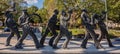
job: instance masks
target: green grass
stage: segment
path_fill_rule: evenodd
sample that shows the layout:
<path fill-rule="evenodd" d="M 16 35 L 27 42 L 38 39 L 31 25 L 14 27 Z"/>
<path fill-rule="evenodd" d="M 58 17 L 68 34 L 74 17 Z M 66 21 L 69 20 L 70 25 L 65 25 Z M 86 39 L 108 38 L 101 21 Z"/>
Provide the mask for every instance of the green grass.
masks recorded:
<path fill-rule="evenodd" d="M 85 29 L 69 29 L 70 32 L 71 30 L 73 37 L 75 34 L 75 36 L 80 34 L 84 34 L 85 33 Z"/>
<path fill-rule="evenodd" d="M 74 29 L 70 29 L 68 30 L 72 32 L 72 36 L 80 37 L 80 34 L 84 35 L 85 33 L 85 29 L 81 28 L 80 29 L 78 28 Z M 115 30 L 111 30 L 110 28 L 109 33 L 109 37 L 112 38 L 116 37 L 120 37 L 120 31 Z M 52 36 L 51 32 L 50 34 L 49 32 L 48 36 Z M 22 31 L 20 31 L 20 34 L 22 34 Z M 58 32 L 59 34 L 59 31 Z"/>
<path fill-rule="evenodd" d="M 85 30 L 83 29 L 69 29 L 69 31 L 71 31 L 73 36 L 76 36 L 80 34 L 84 34 L 85 32 Z M 48 36 L 51 36 L 53 34 L 49 33 Z M 58 31 L 57 31 L 58 33 L 60 32 Z M 44 33 L 44 30 L 43 31 Z"/>
<path fill-rule="evenodd" d="M 69 29 L 69 31 L 72 31 L 72 35 L 75 36 L 79 36 L 81 34 L 85 34 L 85 29 Z M 109 37 L 112 38 L 120 37 L 120 30 L 114 30 L 110 29 L 109 32 Z"/>
<path fill-rule="evenodd" d="M 120 31 L 116 30 L 109 30 L 109 35 L 113 37 L 120 37 Z"/>
<path fill-rule="evenodd" d="M 0 26 L 0 29 L 4 29 L 5 27 L 4 26 Z"/>

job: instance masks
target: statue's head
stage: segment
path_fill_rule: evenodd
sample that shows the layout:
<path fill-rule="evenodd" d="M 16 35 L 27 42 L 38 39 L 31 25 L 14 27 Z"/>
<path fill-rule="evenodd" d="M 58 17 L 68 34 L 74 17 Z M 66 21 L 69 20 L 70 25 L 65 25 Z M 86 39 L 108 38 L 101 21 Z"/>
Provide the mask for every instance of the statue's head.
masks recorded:
<path fill-rule="evenodd" d="M 5 11 L 13 12 L 16 10 L 12 8 L 10 8 Z"/>
<path fill-rule="evenodd" d="M 4 13 L 6 17 L 9 16 L 10 11 L 7 11 Z"/>
<path fill-rule="evenodd" d="M 100 16 L 96 13 L 94 13 L 93 15 L 93 19 L 94 18 L 98 19 L 99 17 Z"/>
<path fill-rule="evenodd" d="M 13 4 L 10 6 L 9 7 L 6 11 L 15 12 L 16 10 L 16 6 L 15 8 L 16 4 L 14 1 Z"/>
<path fill-rule="evenodd" d="M 24 13 L 28 11 L 26 10 L 22 10 Z"/>
<path fill-rule="evenodd" d="M 58 15 L 59 13 L 60 12 L 56 9 L 55 8 L 54 13 Z"/>
<path fill-rule="evenodd" d="M 65 11 L 66 10 L 62 10 L 62 11 L 61 15 L 64 16 L 66 16 L 67 15 Z"/>
<path fill-rule="evenodd" d="M 103 14 L 104 14 L 108 13 L 105 11 L 100 12 Z"/>
<path fill-rule="evenodd" d="M 71 9 L 67 11 L 69 12 L 68 13 L 72 14 L 73 12 L 73 10 Z"/>
<path fill-rule="evenodd" d="M 87 13 L 88 11 L 86 9 L 82 9 L 81 11 Z"/>
<path fill-rule="evenodd" d="M 28 10 L 22 10 L 22 16 L 27 16 L 28 18 L 29 15 L 27 11 Z"/>
<path fill-rule="evenodd" d="M 24 12 L 22 13 L 28 15 L 28 13 L 26 9 L 25 9 L 21 11 Z"/>

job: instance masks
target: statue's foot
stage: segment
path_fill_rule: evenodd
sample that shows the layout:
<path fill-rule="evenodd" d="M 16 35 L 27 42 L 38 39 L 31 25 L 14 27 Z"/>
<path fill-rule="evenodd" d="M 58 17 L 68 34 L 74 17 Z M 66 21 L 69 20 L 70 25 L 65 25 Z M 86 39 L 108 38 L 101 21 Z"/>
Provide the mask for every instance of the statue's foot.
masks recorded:
<path fill-rule="evenodd" d="M 40 49 L 40 47 L 36 47 L 36 49 Z"/>
<path fill-rule="evenodd" d="M 50 44 L 48 45 L 52 47 L 54 45 Z"/>
<path fill-rule="evenodd" d="M 40 45 L 35 48 L 38 49 L 45 47 L 45 45 Z"/>
<path fill-rule="evenodd" d="M 94 44 L 94 45 L 96 48 L 97 49 L 105 49 L 101 44 L 97 45 Z"/>
<path fill-rule="evenodd" d="M 23 47 L 21 46 L 16 46 L 13 48 L 18 49 L 23 49 Z"/>
<path fill-rule="evenodd" d="M 82 46 L 80 47 L 83 49 L 88 49 L 86 47 Z"/>
<path fill-rule="evenodd" d="M 67 46 L 64 46 L 63 44 L 62 49 L 67 49 Z"/>
<path fill-rule="evenodd" d="M 46 46 L 45 45 L 41 45 L 38 47 L 42 48 Z"/>
<path fill-rule="evenodd" d="M 21 45 L 25 45 L 23 42 Z"/>
<path fill-rule="evenodd" d="M 4 46 L 11 46 L 13 45 L 7 44 Z"/>
<path fill-rule="evenodd" d="M 109 45 L 109 47 L 116 47 L 113 45 Z"/>
<path fill-rule="evenodd" d="M 105 49 L 105 48 L 101 46 L 98 46 L 95 48 L 100 49 Z"/>
<path fill-rule="evenodd" d="M 56 46 L 52 46 L 53 49 L 60 49 Z"/>

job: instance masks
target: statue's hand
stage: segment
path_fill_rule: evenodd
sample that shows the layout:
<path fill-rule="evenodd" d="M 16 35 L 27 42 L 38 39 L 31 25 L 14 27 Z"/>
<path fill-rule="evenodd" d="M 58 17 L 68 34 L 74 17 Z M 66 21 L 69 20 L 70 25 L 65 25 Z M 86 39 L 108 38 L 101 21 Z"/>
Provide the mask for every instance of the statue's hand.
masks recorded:
<path fill-rule="evenodd" d="M 73 12 L 72 8 L 71 10 L 68 11 L 69 14 L 72 14 Z"/>

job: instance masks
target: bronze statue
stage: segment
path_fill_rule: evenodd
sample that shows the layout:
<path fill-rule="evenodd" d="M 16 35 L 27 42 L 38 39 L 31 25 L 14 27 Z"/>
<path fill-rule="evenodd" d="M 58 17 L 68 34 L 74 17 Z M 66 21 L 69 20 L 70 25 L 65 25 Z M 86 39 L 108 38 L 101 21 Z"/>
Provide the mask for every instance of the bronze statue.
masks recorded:
<path fill-rule="evenodd" d="M 88 12 L 85 8 L 84 10 L 83 8 L 81 16 L 82 23 L 86 30 L 86 33 L 83 41 L 82 42 L 81 47 L 85 49 L 86 49 L 86 45 L 89 38 L 91 36 L 94 41 L 95 44 L 94 44 L 97 49 L 103 48 L 97 39 L 97 37 L 94 31 L 94 28 L 92 27 L 90 18 L 88 16 Z"/>
<path fill-rule="evenodd" d="M 59 48 L 57 47 L 58 41 L 59 41 L 61 37 L 65 35 L 67 38 L 64 42 L 62 46 L 62 48 L 65 48 L 63 49 L 67 48 L 67 46 L 69 42 L 72 37 L 71 33 L 69 32 L 67 27 L 68 21 L 69 21 L 71 17 L 72 11 L 69 11 L 69 16 L 67 16 L 67 14 L 63 9 L 60 19 L 60 32 L 57 37 L 56 37 L 54 41 L 53 46 L 54 49 Z"/>
<path fill-rule="evenodd" d="M 45 32 L 41 38 L 40 43 L 44 48 L 44 45 L 45 39 L 49 32 L 52 32 L 53 36 L 50 40 L 49 43 L 50 46 L 54 45 L 53 44 L 53 42 L 57 35 L 57 31 L 55 30 L 59 30 L 59 25 L 57 25 L 57 20 L 58 22 L 57 16 L 59 13 L 60 12 L 56 9 L 55 11 L 54 9 L 54 14 L 53 15 L 49 20 L 49 21 L 45 30 Z"/>
<path fill-rule="evenodd" d="M 15 10 L 15 4 L 14 2 L 13 6 L 6 10 L 5 15 L 6 17 L 5 21 L 5 25 L 9 28 L 11 33 L 10 34 L 7 39 L 6 44 L 6 46 L 10 46 L 10 43 L 11 39 L 14 35 L 15 33 L 17 36 L 17 40 L 19 40 L 20 36 L 20 35 L 17 24 L 14 19 L 12 12 L 16 11 Z"/>
<path fill-rule="evenodd" d="M 114 47 L 109 37 L 108 32 L 106 27 L 106 23 L 105 25 L 104 21 L 106 18 L 106 13 L 107 12 L 103 11 L 100 17 L 98 14 L 94 14 L 92 18 L 97 20 L 98 27 L 100 28 L 100 37 L 99 35 L 98 40 L 100 43 L 104 36 L 106 38 L 108 43 L 109 47 Z"/>
<path fill-rule="evenodd" d="M 23 10 L 22 13 L 21 17 L 20 15 L 18 22 L 19 20 L 19 24 L 22 28 L 23 32 L 21 33 L 23 33 L 21 38 L 19 40 L 15 46 L 16 49 L 23 49 L 22 45 L 21 44 L 24 40 L 28 34 L 32 37 L 34 42 L 37 49 L 39 49 L 41 46 L 36 36 L 33 31 L 33 29 L 34 28 L 30 27 L 30 22 L 31 24 L 29 14 L 28 15 L 27 10 Z"/>

